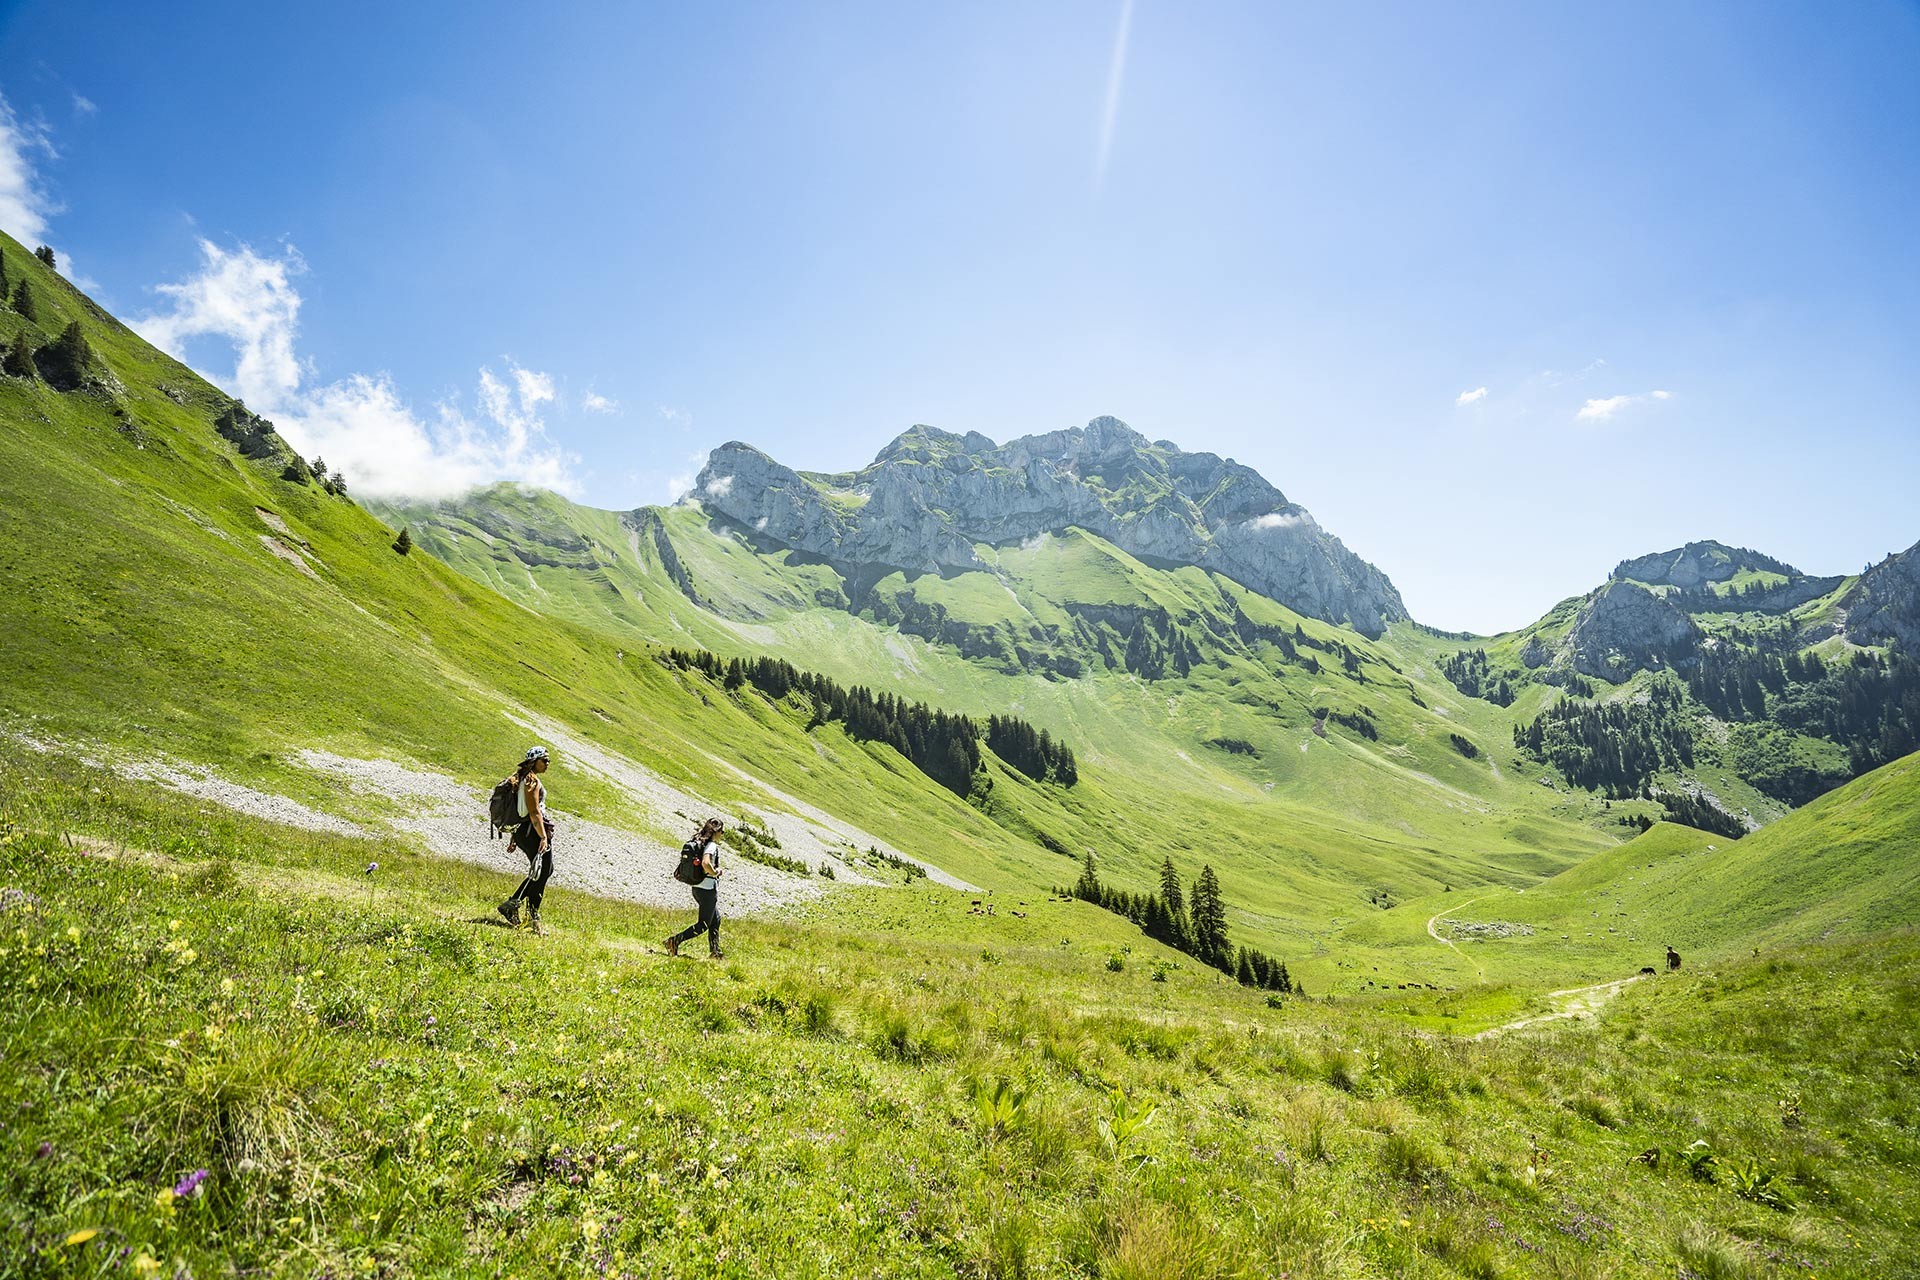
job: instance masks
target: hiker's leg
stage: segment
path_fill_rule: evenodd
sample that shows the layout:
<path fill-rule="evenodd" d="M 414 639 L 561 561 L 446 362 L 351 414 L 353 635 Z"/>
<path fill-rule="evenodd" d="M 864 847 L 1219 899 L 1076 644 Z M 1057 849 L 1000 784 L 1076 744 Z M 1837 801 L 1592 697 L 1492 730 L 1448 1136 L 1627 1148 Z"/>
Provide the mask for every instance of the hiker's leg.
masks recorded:
<path fill-rule="evenodd" d="M 701 923 L 708 931 L 710 950 L 717 955 L 720 950 L 720 920 L 716 888 L 704 891 L 705 895 L 701 903 Z"/>
<path fill-rule="evenodd" d="M 706 889 L 695 887 L 690 890 L 700 911 L 696 922 L 674 936 L 676 944 L 683 944 L 707 931 L 716 924 L 715 905 L 717 898 L 717 889 Z"/>
<path fill-rule="evenodd" d="M 533 910 L 538 911 L 541 905 L 546 885 L 554 871 L 553 836 L 553 825 L 548 822 L 546 847 L 544 851 L 536 850 L 532 856 L 533 860 L 526 886 L 524 896 L 528 904 Z"/>

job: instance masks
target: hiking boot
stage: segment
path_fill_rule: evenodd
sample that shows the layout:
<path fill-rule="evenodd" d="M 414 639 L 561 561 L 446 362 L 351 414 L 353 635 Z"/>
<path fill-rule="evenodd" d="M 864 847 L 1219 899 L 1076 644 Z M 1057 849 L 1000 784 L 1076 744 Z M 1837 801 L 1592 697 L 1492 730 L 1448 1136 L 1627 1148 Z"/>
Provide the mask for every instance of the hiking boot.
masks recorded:
<path fill-rule="evenodd" d="M 530 910 L 529 917 L 530 927 L 533 934 L 537 936 L 546 936 L 539 910 L 535 909 Z"/>
<path fill-rule="evenodd" d="M 517 898 L 511 898 L 499 904 L 496 910 L 506 921 L 510 928 L 518 928 L 520 921 L 519 902 Z"/>
<path fill-rule="evenodd" d="M 716 948 L 710 951 L 709 960 L 719 960 L 724 958 L 724 953 Z"/>
<path fill-rule="evenodd" d="M 670 958 L 677 957 L 679 952 L 679 942 L 677 936 L 671 936 L 665 940 L 665 945 L 666 951 Z"/>

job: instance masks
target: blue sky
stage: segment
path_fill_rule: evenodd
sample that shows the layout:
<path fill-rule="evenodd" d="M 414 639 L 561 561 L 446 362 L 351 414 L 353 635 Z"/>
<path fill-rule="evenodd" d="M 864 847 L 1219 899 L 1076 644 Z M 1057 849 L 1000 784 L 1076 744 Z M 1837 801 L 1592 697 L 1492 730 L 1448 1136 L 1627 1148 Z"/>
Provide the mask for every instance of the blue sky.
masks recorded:
<path fill-rule="evenodd" d="M 1920 10 L 1911 5 L 1305 6 L 1208 4 L 584 6 L 556 15 L 517 6 L 106 6 L 29 0 L 0 10 L 0 226 L 57 246 L 95 294 L 344 467 L 362 491 L 525 477 L 610 508 L 667 500 L 713 444 L 739 437 L 802 469 L 850 469 L 915 421 L 1005 438 L 1117 414 L 1148 434 L 1251 463 L 1394 579 L 1421 621 L 1486 631 L 1523 624 L 1627 557 L 1704 536 L 1755 546 L 1816 572 L 1849 572 L 1920 539 L 1920 76 Z"/>

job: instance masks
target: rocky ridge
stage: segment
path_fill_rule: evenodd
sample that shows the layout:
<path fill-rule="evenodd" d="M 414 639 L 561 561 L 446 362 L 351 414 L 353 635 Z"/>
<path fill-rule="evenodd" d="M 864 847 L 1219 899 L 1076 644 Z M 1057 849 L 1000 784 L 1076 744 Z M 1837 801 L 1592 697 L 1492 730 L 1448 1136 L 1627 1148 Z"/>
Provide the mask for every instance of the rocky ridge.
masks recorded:
<path fill-rule="evenodd" d="M 1001 545 L 1079 527 L 1146 561 L 1210 569 L 1303 613 L 1375 636 L 1409 615 L 1387 575 L 1353 553 L 1253 469 L 1209 453 L 1186 453 L 1167 441 L 1151 441 L 1115 418 L 1101 417 L 1086 426 L 1025 437 L 1000 445 L 976 432 L 964 436 L 920 425 L 896 438 L 859 472 L 830 475 L 796 472 L 745 443 L 731 442 L 713 450 L 693 492 L 706 508 L 780 545 L 842 564 L 926 572 L 985 570 L 975 544 Z"/>

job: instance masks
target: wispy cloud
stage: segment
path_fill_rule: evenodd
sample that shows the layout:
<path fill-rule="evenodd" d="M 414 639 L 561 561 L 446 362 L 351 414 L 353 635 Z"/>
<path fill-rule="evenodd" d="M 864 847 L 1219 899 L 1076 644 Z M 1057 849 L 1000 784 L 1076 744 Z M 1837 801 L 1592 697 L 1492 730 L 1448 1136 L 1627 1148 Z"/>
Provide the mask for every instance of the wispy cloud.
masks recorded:
<path fill-rule="evenodd" d="M 548 441 L 541 409 L 557 399 L 554 377 L 507 361 L 504 373 L 483 366 L 478 372 L 476 413 L 470 415 L 454 398 L 439 402 L 430 416 L 414 410 L 387 374 L 353 374 L 329 383 L 311 385 L 312 367 L 298 356 L 296 345 L 301 299 L 294 282 L 307 266 L 292 245 L 270 258 L 243 244 L 229 251 L 203 239 L 201 268 L 187 279 L 156 290 L 171 306 L 134 322 L 136 330 L 178 357 L 195 338 L 216 338 L 232 344 L 236 362 L 232 375 L 208 374 L 272 420 L 293 446 L 308 457 L 319 455 L 346 474 L 355 491 L 377 496 L 446 497 L 495 480 L 512 480 L 575 493 L 577 460 Z"/>
<path fill-rule="evenodd" d="M 611 414 L 617 411 L 619 407 L 619 402 L 589 390 L 583 397 L 579 406 L 586 412 L 598 414 Z"/>
<path fill-rule="evenodd" d="M 76 115 L 83 117 L 90 117 L 97 114 L 99 110 L 98 105 L 85 96 L 76 92 L 71 95 L 73 108 Z"/>
<path fill-rule="evenodd" d="M 658 405 L 657 410 L 659 416 L 669 424 L 678 428 L 685 429 L 692 425 L 693 417 L 691 413 L 669 405 Z"/>
<path fill-rule="evenodd" d="M 17 239 L 30 245 L 45 240 L 49 220 L 59 209 L 43 186 L 34 165 L 34 152 L 51 159 L 58 157 L 44 125 L 22 121 L 0 95 L 0 227 Z"/>
<path fill-rule="evenodd" d="M 1096 193 L 1103 188 L 1113 146 L 1129 45 L 1133 0 L 1122 0 L 1120 13 L 1112 50 L 1095 161 L 1094 186 Z"/>
<path fill-rule="evenodd" d="M 1657 389 L 1646 393 L 1617 395 L 1609 397 L 1588 399 L 1576 415 L 1578 420 L 1593 422 L 1608 422 L 1624 410 L 1643 403 L 1665 401 L 1672 398 L 1671 392 Z"/>
<path fill-rule="evenodd" d="M 1487 398 L 1489 391 L 1485 385 L 1478 388 L 1460 393 L 1456 398 L 1456 407 L 1465 407 L 1481 401 Z"/>
<path fill-rule="evenodd" d="M 1247 523 L 1250 528 L 1261 531 L 1312 525 L 1311 518 L 1304 512 L 1272 512 L 1250 519 Z"/>

